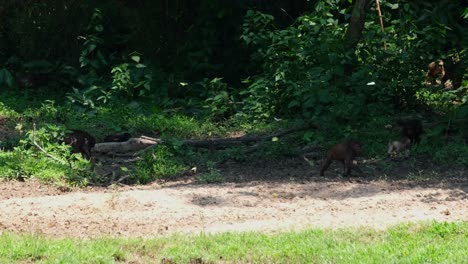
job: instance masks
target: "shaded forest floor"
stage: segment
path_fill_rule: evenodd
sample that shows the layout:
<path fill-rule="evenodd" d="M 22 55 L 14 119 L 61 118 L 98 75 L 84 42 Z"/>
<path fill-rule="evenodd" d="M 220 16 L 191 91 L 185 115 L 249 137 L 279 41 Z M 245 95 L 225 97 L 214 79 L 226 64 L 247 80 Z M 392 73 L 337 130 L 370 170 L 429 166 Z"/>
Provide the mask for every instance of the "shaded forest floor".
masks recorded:
<path fill-rule="evenodd" d="M 55 237 L 152 236 L 179 232 L 187 233 L 238 231 L 260 231 L 271 232 L 315 228 L 333 228 L 366 226 L 380 229 L 403 222 L 432 220 L 443 221 L 468 221 L 468 180 L 466 168 L 452 169 L 439 168 L 438 173 L 432 167 L 425 170 L 411 169 L 410 165 L 402 162 L 384 174 L 365 166 L 363 174 L 348 178 L 343 178 L 337 174 L 341 166 L 333 165 L 326 173 L 326 177 L 319 177 L 316 170 L 298 158 L 285 160 L 242 163 L 229 162 L 221 165 L 221 172 L 226 179 L 226 183 L 205 185 L 196 183 L 193 175 L 165 182 L 157 182 L 143 186 L 127 186 L 93 187 L 71 189 L 42 184 L 33 180 L 22 182 L 0 182 L 0 231 L 10 231 L 42 234 Z"/>

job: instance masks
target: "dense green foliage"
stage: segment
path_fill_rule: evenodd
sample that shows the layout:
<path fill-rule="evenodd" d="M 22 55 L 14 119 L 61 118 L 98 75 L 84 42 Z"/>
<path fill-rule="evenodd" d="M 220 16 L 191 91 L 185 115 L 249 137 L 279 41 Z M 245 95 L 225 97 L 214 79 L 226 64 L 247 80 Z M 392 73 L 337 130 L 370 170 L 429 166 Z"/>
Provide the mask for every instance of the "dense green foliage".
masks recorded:
<path fill-rule="evenodd" d="M 179 263 L 280 263 L 411 263 L 464 263 L 466 259 L 468 223 L 437 223 L 411 224 L 397 226 L 384 231 L 356 229 L 328 230 L 311 230 L 299 232 L 282 233 L 270 235 L 254 233 L 228 233 L 209 235 L 203 234 L 190 236 L 174 235 L 166 237 L 146 239 L 120 239 L 116 238 L 85 240 L 62 239 L 58 240 L 45 238 L 35 235 L 19 235 L 4 233 L 0 235 L 0 261 L 5 263 L 28 262 L 55 263 L 59 262 L 74 263 L 100 263 L 135 262 L 152 263 L 156 262 Z"/>
<path fill-rule="evenodd" d="M 466 69 L 467 24 L 466 13 L 461 1 L 415 1 L 381 2 L 386 33 L 381 32 L 374 5 L 370 5 L 362 39 L 356 50 L 348 50 L 343 45 L 352 6 L 344 1 L 298 1 L 294 4 L 280 1 L 239 1 L 217 2 L 207 1 L 163 3 L 148 1 L 116 5 L 109 1 L 94 2 L 82 0 L 73 2 L 55 1 L 26 1 L 20 4 L 15 1 L 5 1 L 0 7 L 6 22 L 0 30 L 3 37 L 0 47 L 0 58 L 4 62 L 0 82 L 13 87 L 12 78 L 26 72 L 52 72 L 59 90 L 70 93 L 71 100 L 77 104 L 93 107 L 98 101 L 107 102 L 114 93 L 133 99 L 139 95 L 162 104 L 175 104 L 198 109 L 207 102 L 213 115 L 224 117 L 239 113 L 256 119 L 282 115 L 333 120 L 344 115 L 352 121 L 363 119 L 371 113 L 377 115 L 392 114 L 395 107 L 417 104 L 414 93 L 422 87 L 422 79 L 427 65 L 431 60 L 439 58 L 448 60 L 457 57 Z M 382 49 L 384 40 L 388 49 Z M 375 82 L 373 86 L 365 84 Z"/>
<path fill-rule="evenodd" d="M 266 132 L 300 123 L 313 123 L 320 127 L 293 138 L 296 144 L 328 145 L 348 137 L 357 137 L 366 142 L 367 155 L 379 156 L 388 139 L 397 136 L 395 131 L 385 131 L 385 126 L 402 117 L 411 116 L 423 119 L 427 129 L 418 153 L 466 165 L 464 158 L 453 159 L 448 153 L 457 153 L 457 157 L 465 156 L 468 110 L 467 78 L 458 89 L 444 89 L 444 84 L 430 86 L 426 79 L 427 64 L 436 59 L 444 59 L 448 72 L 464 78 L 468 62 L 468 8 L 460 1 L 380 1 L 384 28 L 382 33 L 374 1 L 368 1 L 362 35 L 357 46 L 351 48 L 345 44 L 355 1 L 323 0 L 308 1 L 252 0 L 230 1 L 138 1 L 128 2 L 75 0 L 71 1 L 23 1 L 7 0 L 0 3 L 0 70 L 2 134 L 0 146 L 9 152 L 1 153 L 0 170 L 5 178 L 38 177 L 48 171 L 60 179 L 64 175 L 81 183 L 101 181 L 100 177 L 88 171 L 86 161 L 69 155 L 67 147 L 59 143 L 67 129 L 80 129 L 91 132 L 99 141 L 105 134 L 129 131 L 135 135 L 161 136 L 167 140 L 165 147 L 145 155 L 135 168 L 134 181 L 142 183 L 188 170 L 197 156 L 205 157 L 200 163 L 209 170 L 201 181 L 219 181 L 215 165 L 224 155 L 243 160 L 242 148 L 225 150 L 221 155 L 200 154 L 179 145 L 181 139 L 220 136 L 239 131 L 250 133 Z M 53 161 L 33 148 L 32 123 L 38 124 L 38 143 L 64 163 Z M 287 143 L 281 141 L 262 147 L 269 158 L 288 150 Z M 154 154 L 163 157 L 160 165 L 154 158 Z M 450 139 L 453 145 L 445 144 Z"/>

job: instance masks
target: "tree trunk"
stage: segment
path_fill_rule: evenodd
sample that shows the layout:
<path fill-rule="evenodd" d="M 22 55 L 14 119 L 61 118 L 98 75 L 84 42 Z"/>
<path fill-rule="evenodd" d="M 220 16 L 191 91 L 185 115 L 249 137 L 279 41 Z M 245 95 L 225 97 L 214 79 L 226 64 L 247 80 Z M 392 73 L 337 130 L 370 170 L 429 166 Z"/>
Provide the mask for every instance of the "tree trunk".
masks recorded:
<path fill-rule="evenodd" d="M 351 17 L 346 36 L 346 47 L 350 50 L 354 50 L 361 38 L 364 26 L 366 13 L 366 7 L 368 6 L 369 0 L 356 0 L 354 6 Z"/>

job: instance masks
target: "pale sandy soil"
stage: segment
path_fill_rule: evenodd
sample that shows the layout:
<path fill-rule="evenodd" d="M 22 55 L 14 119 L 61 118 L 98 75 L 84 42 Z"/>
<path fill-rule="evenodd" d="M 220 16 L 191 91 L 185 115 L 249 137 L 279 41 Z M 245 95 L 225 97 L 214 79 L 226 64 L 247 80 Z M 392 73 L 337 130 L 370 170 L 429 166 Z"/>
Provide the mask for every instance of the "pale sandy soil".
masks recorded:
<path fill-rule="evenodd" d="M 313 176 L 302 180 L 254 181 L 208 185 L 195 184 L 189 179 L 163 184 L 154 184 L 143 186 L 109 188 L 82 188 L 64 192 L 53 186 L 40 184 L 35 181 L 0 183 L 0 232 L 7 231 L 43 234 L 54 237 L 149 236 L 179 232 L 186 233 L 237 231 L 259 231 L 274 232 L 288 230 L 300 230 L 308 228 L 332 228 L 366 226 L 381 229 L 403 222 L 424 220 L 453 221 L 468 221 L 468 182 L 420 184 L 403 181 L 396 182 L 373 180 L 365 181 L 353 179 L 326 179 Z"/>

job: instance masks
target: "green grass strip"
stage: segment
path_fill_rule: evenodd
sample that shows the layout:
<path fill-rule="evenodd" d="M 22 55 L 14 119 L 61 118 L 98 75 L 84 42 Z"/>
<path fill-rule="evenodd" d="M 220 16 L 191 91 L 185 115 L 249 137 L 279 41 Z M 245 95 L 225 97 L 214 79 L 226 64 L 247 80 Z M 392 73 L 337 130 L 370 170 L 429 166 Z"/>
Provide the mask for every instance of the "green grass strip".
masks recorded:
<path fill-rule="evenodd" d="M 430 222 L 432 223 L 416 223 L 404 224 L 382 231 L 360 228 L 333 230 L 322 230 L 316 229 L 298 232 L 289 232 L 276 234 L 248 233 L 232 233 L 185 235 L 179 234 L 148 239 L 136 238 L 106 238 L 81 240 L 75 239 L 51 239 L 36 235 L 21 235 L 5 232 L 0 237 L 0 263 L 161 263 L 326 263 L 468 263 L 468 222 L 449 223 Z"/>

